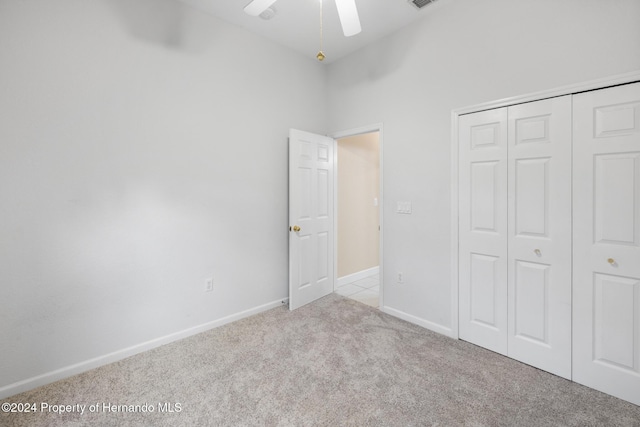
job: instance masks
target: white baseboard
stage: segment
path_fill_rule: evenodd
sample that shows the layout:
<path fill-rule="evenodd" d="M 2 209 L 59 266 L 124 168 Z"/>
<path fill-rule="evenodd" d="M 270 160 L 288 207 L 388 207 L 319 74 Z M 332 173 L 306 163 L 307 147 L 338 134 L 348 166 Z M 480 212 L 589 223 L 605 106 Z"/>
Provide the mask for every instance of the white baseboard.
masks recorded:
<path fill-rule="evenodd" d="M 0 388 L 0 400 L 35 388 L 44 385 L 106 365 L 169 343 L 183 339 L 256 314 L 287 304 L 289 298 L 284 298 L 237 313 L 219 319 L 148 341 L 123 349 L 50 372 L 8 385 Z"/>
<path fill-rule="evenodd" d="M 409 322 L 425 328 L 437 333 L 447 336 L 454 339 L 459 338 L 453 333 L 452 329 L 436 323 L 423 319 L 389 307 L 385 306 L 386 307 L 381 307 L 381 311 Z"/>
<path fill-rule="evenodd" d="M 378 274 L 379 274 L 379 266 L 377 266 L 348 275 L 338 278 L 336 282 L 336 288 L 344 285 L 350 283 Z"/>

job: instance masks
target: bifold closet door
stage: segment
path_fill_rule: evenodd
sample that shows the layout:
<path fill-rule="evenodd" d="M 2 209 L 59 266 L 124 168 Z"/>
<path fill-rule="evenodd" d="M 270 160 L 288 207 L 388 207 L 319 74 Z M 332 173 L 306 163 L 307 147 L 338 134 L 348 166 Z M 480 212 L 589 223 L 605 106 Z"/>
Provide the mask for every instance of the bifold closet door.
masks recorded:
<path fill-rule="evenodd" d="M 640 405 L 640 83 L 636 83 L 574 95 L 574 177 L 573 181 L 574 199 L 573 345 L 573 377 L 575 381 Z"/>
<path fill-rule="evenodd" d="M 571 378 L 571 149 L 571 96 L 565 96 L 508 107 L 508 332 L 508 356 L 562 377 Z"/>
<path fill-rule="evenodd" d="M 567 378 L 571 377 L 571 96 L 566 96 L 471 114 L 459 118 L 459 337 L 465 340 Z"/>
<path fill-rule="evenodd" d="M 460 338 L 502 354 L 507 354 L 507 122 L 507 109 L 503 108 L 461 116 L 459 122 L 459 332 Z"/>

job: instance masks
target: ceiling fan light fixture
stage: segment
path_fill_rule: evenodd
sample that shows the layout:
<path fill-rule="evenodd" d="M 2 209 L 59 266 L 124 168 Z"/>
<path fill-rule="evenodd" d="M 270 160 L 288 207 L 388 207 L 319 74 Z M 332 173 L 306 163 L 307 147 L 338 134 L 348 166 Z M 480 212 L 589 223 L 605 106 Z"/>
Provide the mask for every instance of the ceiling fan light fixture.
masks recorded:
<path fill-rule="evenodd" d="M 335 0 L 339 16 L 345 37 L 349 37 L 357 34 L 361 32 L 361 26 L 356 5 L 355 0 Z"/>
<path fill-rule="evenodd" d="M 275 17 L 276 13 L 276 9 L 273 7 L 269 7 L 259 15 L 260 18 L 264 20 L 269 20 Z"/>
<path fill-rule="evenodd" d="M 244 8 L 244 12 L 251 16 L 258 16 L 270 7 L 277 0 L 254 0 Z"/>

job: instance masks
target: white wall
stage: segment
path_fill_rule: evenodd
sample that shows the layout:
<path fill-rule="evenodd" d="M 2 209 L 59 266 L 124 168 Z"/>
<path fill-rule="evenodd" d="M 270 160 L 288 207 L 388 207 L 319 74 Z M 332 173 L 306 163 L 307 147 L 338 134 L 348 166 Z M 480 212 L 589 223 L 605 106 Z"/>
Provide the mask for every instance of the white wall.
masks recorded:
<path fill-rule="evenodd" d="M 91 365 L 71 366 L 110 353 L 281 300 L 288 296 L 287 137 L 290 126 L 320 133 L 325 130 L 325 71 L 320 64 L 171 0 L 27 0 L 0 0 L 0 398 Z M 204 294 L 205 278 L 215 279 L 215 291 Z"/>
<path fill-rule="evenodd" d="M 489 0 L 480 2 L 475 0 L 442 1 L 432 4 L 422 11 L 424 19 L 328 67 L 329 98 L 328 102 L 329 126 L 333 132 L 379 122 L 384 124 L 384 302 L 386 310 L 444 333 L 451 328 L 451 175 L 451 109 L 538 91 L 640 69 L 640 2 L 636 0 L 603 1 L 599 0 Z M 395 213 L 396 201 L 412 201 L 413 215 L 400 215 Z M 403 271 L 404 284 L 396 284 L 396 274 Z"/>

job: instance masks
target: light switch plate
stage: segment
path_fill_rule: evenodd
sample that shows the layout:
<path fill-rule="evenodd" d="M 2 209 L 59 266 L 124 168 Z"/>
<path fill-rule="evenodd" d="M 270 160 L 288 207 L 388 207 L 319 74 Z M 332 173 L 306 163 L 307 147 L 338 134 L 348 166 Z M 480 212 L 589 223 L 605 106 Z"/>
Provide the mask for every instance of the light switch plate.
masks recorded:
<path fill-rule="evenodd" d="M 406 214 L 411 214 L 412 210 L 411 202 L 409 201 L 398 201 L 397 204 L 397 213 Z"/>

